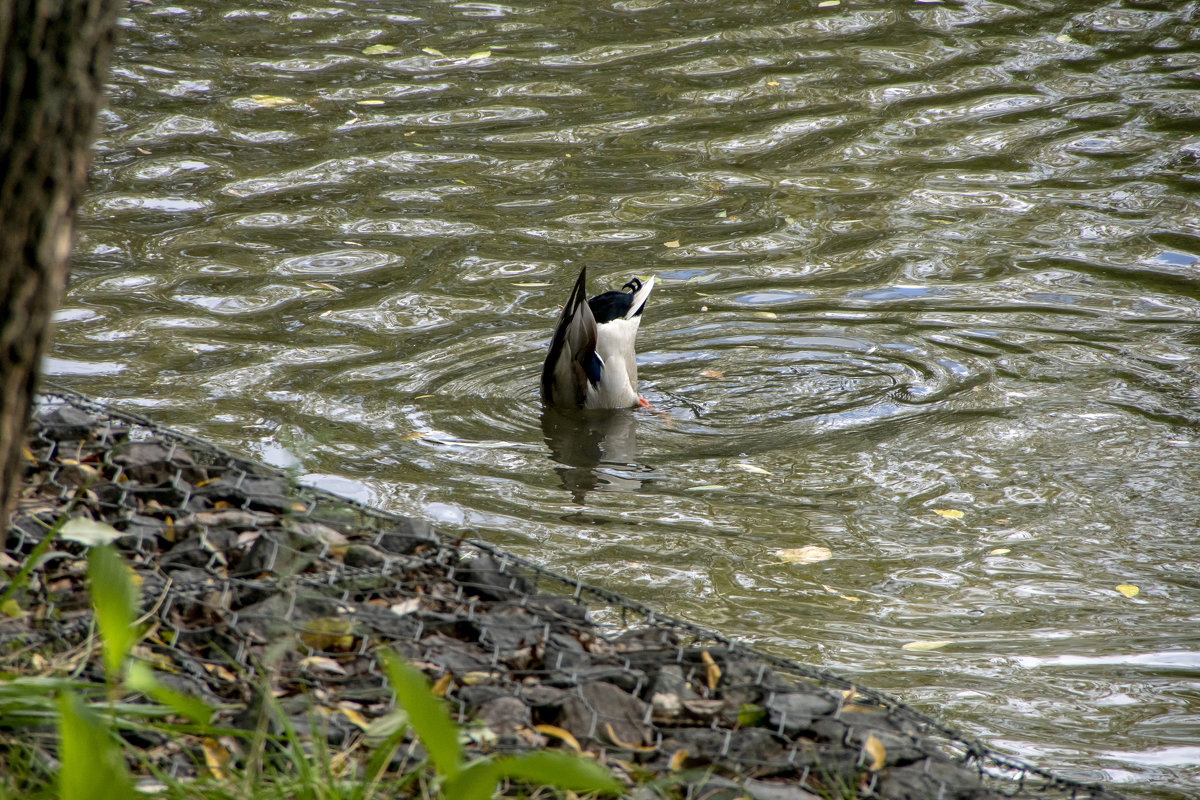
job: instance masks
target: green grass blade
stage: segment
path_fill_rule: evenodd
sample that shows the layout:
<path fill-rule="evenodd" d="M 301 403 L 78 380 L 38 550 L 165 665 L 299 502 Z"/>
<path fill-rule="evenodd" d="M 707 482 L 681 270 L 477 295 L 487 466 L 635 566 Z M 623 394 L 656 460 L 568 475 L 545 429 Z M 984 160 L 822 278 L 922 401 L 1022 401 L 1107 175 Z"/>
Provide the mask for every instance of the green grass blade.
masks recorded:
<path fill-rule="evenodd" d="M 455 776 L 445 782 L 443 793 L 445 800 L 491 800 L 500 776 L 493 760 L 481 760 L 462 770 Z"/>
<path fill-rule="evenodd" d="M 107 545 L 92 547 L 88 555 L 88 569 L 92 601 L 103 644 L 104 663 L 109 679 L 114 682 L 120 679 L 122 666 L 136 638 L 133 626 L 136 608 L 137 594 L 130 570 L 114 549 Z"/>
<path fill-rule="evenodd" d="M 101 718 L 69 691 L 59 698 L 60 759 L 59 784 L 59 800 L 123 800 L 136 796 L 132 780 L 126 768 L 121 752 Z"/>
<path fill-rule="evenodd" d="M 498 759 L 495 763 L 500 775 L 538 786 L 550 786 L 575 792 L 614 795 L 621 795 L 626 789 L 607 769 L 591 759 L 558 751 L 536 751 L 509 758 Z"/>
<path fill-rule="evenodd" d="M 421 672 L 390 653 L 380 652 L 381 660 L 397 698 L 402 707 L 408 712 L 410 725 L 419 738 L 439 774 L 447 778 L 453 778 L 462 768 L 462 754 L 456 727 L 446 711 L 431 691 L 425 678 Z"/>
<path fill-rule="evenodd" d="M 145 663 L 133 660 L 129 665 L 125 684 L 127 688 L 146 694 L 159 703 L 170 708 L 177 714 L 190 720 L 203 728 L 207 727 L 214 710 L 199 699 L 179 693 L 161 684 L 155 676 L 152 669 Z"/>

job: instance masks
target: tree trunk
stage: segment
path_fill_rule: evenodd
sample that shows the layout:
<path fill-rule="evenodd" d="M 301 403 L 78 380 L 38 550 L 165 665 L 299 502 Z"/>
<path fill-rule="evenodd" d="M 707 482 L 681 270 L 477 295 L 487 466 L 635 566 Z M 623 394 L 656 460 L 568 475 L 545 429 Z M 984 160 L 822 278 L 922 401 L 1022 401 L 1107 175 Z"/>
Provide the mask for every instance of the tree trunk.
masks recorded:
<path fill-rule="evenodd" d="M 40 360 L 48 340 L 49 317 L 60 302 L 65 285 L 75 212 L 85 184 L 94 126 L 113 43 L 120 0 L 0 0 L 0 532 L 7 530 L 9 514 L 22 473 L 22 449 Z"/>

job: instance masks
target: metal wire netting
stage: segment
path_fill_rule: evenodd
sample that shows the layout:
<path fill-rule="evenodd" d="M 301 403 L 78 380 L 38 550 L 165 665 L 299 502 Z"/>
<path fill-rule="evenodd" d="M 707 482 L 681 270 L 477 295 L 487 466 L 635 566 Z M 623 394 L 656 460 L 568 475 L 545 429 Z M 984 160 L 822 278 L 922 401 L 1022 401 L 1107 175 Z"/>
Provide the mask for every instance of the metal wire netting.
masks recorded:
<path fill-rule="evenodd" d="M 381 647 L 394 650 L 425 671 L 455 712 L 473 751 L 483 753 L 550 747 L 575 747 L 595 754 L 632 786 L 667 776 L 669 791 L 689 797 L 734 792 L 761 798 L 869 797 L 890 798 L 1116 798 L 1108 789 L 1070 780 L 998 752 L 891 697 L 834 674 L 764 653 L 611 592 L 567 578 L 481 541 L 445 538 L 424 522 L 374 509 L 314 488 L 298 487 L 283 474 L 131 413 L 58 389 L 42 394 L 29 446 L 27 481 L 4 545 L 12 565 L 24 561 L 62 517 L 98 520 L 121 531 L 116 543 L 140 578 L 142 619 L 150 626 L 137 655 L 157 666 L 175 688 L 218 706 L 221 723 L 234 728 L 260 724 L 262 675 L 300 730 L 310 730 L 314 709 L 329 747 L 370 749 L 372 725 L 395 708 L 376 655 Z M 0 622 L 1 666 L 18 672 L 49 652 L 77 648 L 95 633 L 85 593 L 83 547 L 64 540 L 35 569 L 29 616 Z M 204 760 L 179 757 L 197 744 L 184 737 L 153 744 L 165 770 L 186 773 Z M 102 683 L 103 673 L 93 657 L 79 673 Z M 406 757 L 421 758 L 420 744 L 412 741 Z"/>

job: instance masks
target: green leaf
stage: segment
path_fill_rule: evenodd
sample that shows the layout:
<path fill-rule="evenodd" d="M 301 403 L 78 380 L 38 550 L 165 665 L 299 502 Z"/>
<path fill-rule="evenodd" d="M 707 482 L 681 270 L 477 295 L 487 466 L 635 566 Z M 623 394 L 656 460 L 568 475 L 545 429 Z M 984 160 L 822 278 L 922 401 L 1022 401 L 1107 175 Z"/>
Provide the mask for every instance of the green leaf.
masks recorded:
<path fill-rule="evenodd" d="M 462 755 L 456 727 L 446 711 L 431 691 L 423 674 L 393 654 L 382 652 L 381 659 L 398 701 L 409 714 L 409 723 L 429 754 L 437 772 L 447 778 L 454 778 L 462 768 Z"/>
<path fill-rule="evenodd" d="M 148 695 L 159 703 L 170 708 L 176 713 L 203 727 L 208 725 L 214 710 L 201 700 L 177 692 L 161 684 L 156 678 L 152 669 L 145 662 L 134 661 L 129 664 L 125 685 L 132 690 Z"/>
<path fill-rule="evenodd" d="M 92 601 L 103 644 L 104 664 L 110 680 L 117 680 L 121 674 L 121 668 L 135 640 L 135 633 L 133 629 L 137 593 L 130 570 L 114 549 L 107 545 L 92 547 L 88 557 L 88 570 Z"/>
<path fill-rule="evenodd" d="M 460 772 L 454 777 L 446 781 L 444 788 L 445 800 L 490 800 L 494 792 L 499 779 L 496 762 L 486 759 L 476 762 Z"/>
<path fill-rule="evenodd" d="M 58 778 L 60 800 L 123 800 L 136 796 L 132 780 L 125 766 L 122 755 L 102 719 L 74 694 L 67 692 L 60 696 L 58 703 L 60 741 L 58 754 L 61 762 Z"/>
<path fill-rule="evenodd" d="M 574 792 L 619 795 L 625 791 L 625 787 L 604 767 L 591 759 L 557 751 L 540 751 L 527 753 L 516 757 L 499 759 L 495 762 L 501 776 L 541 786 L 547 785 Z"/>
<path fill-rule="evenodd" d="M 754 704 L 744 703 L 738 708 L 737 721 L 739 727 L 753 727 L 758 725 L 766 718 L 767 714 L 766 710 L 762 707 Z"/>

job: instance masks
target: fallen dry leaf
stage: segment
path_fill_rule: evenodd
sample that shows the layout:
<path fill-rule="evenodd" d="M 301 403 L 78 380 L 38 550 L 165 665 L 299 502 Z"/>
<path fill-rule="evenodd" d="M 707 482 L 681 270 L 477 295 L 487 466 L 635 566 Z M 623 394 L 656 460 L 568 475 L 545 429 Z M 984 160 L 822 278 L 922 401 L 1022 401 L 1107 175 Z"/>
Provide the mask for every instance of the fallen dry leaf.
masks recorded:
<path fill-rule="evenodd" d="M 872 771 L 878 771 L 886 764 L 886 749 L 880 740 L 872 734 L 868 736 L 864 744 L 864 750 L 871 756 L 871 762 L 867 767 Z"/>
<path fill-rule="evenodd" d="M 547 724 L 539 724 L 534 726 L 535 730 L 542 734 L 562 741 L 578 753 L 583 753 L 582 749 L 577 739 L 569 732 L 559 727 Z"/>

